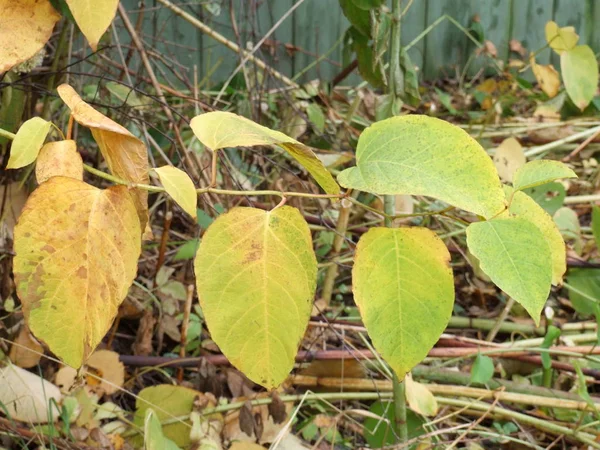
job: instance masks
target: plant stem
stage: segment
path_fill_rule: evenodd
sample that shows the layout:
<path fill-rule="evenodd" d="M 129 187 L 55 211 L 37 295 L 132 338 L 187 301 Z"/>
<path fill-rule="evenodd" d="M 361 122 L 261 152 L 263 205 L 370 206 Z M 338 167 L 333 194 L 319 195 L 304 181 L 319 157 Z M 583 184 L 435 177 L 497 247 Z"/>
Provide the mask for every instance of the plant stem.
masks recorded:
<path fill-rule="evenodd" d="M 14 140 L 14 139 L 16 136 L 17 135 L 6 130 L 0 128 L 0 137 L 3 137 L 10 140 Z"/>

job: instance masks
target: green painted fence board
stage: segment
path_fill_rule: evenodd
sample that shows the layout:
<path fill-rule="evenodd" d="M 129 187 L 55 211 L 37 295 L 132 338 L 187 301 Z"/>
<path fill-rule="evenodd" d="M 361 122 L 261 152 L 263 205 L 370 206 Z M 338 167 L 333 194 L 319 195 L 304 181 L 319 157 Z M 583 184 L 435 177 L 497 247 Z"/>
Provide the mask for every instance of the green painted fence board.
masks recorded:
<path fill-rule="evenodd" d="M 517 39 L 529 53 L 545 46 L 544 25 L 553 18 L 560 26 L 570 25 L 575 26 L 581 37 L 580 43 L 590 43 L 597 52 L 600 48 L 600 0 L 414 0 L 403 17 L 402 32 L 402 44 L 409 43 L 445 14 L 452 17 L 467 30 L 476 14 L 479 18 L 486 38 L 496 45 L 499 57 L 506 61 L 516 55 L 508 52 L 511 39 Z M 197 64 L 200 79 L 219 66 L 211 76 L 212 86 L 226 79 L 240 62 L 240 57 L 181 19 L 154 0 L 146 1 L 146 6 L 155 6 L 146 11 L 143 30 L 144 41 L 164 53 L 165 61 L 154 61 L 159 73 L 168 74 L 172 69 L 191 82 L 193 78 L 193 67 Z M 305 0 L 281 25 L 269 39 L 269 45 L 257 50 L 256 55 L 287 76 L 294 76 L 334 46 L 349 26 L 336 0 Z M 249 49 L 256 44 L 267 32 L 298 0 L 221 0 L 222 10 L 219 16 L 213 16 L 197 1 L 171 0 L 229 39 Z M 471 75 L 487 64 L 485 57 L 473 57 L 474 46 L 463 32 L 448 20 L 444 20 L 411 48 L 410 56 L 424 78 L 453 77 L 462 73 L 468 60 L 467 73 Z M 298 79 L 301 83 L 316 78 L 328 81 L 342 70 L 342 45 L 338 46 L 328 57 Z M 559 63 L 548 48 L 536 55 L 538 63 Z M 233 5 L 239 36 L 233 32 L 229 8 L 229 4 Z M 138 0 L 121 0 L 131 12 L 137 10 Z M 346 79 L 346 84 L 353 84 L 359 79 L 355 74 Z M 124 42 L 128 43 L 127 33 L 121 30 Z M 248 73 L 256 69 L 248 63 Z M 403 0 L 403 8 L 409 3 Z"/>

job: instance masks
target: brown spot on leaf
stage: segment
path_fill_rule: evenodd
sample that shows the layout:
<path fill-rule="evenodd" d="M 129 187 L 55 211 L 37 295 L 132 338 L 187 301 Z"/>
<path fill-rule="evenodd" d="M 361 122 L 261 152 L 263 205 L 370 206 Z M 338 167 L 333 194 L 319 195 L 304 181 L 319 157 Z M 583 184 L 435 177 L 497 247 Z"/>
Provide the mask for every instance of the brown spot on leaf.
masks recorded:
<path fill-rule="evenodd" d="M 80 278 L 85 279 L 87 276 L 87 268 L 86 268 L 82 266 L 77 270 L 76 275 Z"/>

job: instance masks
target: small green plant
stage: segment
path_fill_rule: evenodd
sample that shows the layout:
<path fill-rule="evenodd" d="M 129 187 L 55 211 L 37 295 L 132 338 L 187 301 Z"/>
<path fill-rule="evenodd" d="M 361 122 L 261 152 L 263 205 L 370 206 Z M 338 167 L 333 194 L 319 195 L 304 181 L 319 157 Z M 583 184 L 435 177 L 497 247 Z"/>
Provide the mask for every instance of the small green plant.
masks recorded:
<path fill-rule="evenodd" d="M 38 187 L 29 198 L 15 230 L 14 273 L 25 316 L 31 331 L 67 364 L 79 368 L 103 338 L 136 275 L 143 234 L 148 234 L 147 192 L 167 192 L 185 211 L 195 215 L 197 195 L 280 195 L 281 203 L 271 211 L 240 207 L 220 215 L 207 229 L 195 258 L 197 290 L 205 320 L 213 339 L 232 363 L 254 381 L 270 389 L 279 385 L 292 370 L 297 348 L 307 326 L 316 288 L 317 262 L 309 229 L 300 211 L 285 204 L 288 197 L 327 198 L 359 207 L 363 206 L 339 187 L 382 195 L 412 194 L 433 197 L 450 205 L 437 213 L 447 215 L 459 208 L 474 215 L 463 217 L 469 250 L 478 259 L 483 271 L 508 295 L 523 305 L 537 323 L 552 284 L 559 284 L 565 271 L 565 245 L 550 216 L 522 190 L 575 174 L 559 161 L 531 161 L 516 172 L 512 186 L 502 186 L 490 158 L 476 141 L 461 129 L 439 119 L 416 115 L 393 117 L 366 128 L 358 140 L 355 166 L 340 172 L 336 182 L 310 149 L 294 139 L 229 112 L 206 113 L 192 119 L 191 126 L 198 139 L 215 154 L 223 148 L 275 144 L 308 170 L 326 193 L 322 194 L 269 191 L 225 191 L 212 186 L 197 189 L 184 171 L 168 167 L 154 169 L 163 186 L 151 185 L 146 147 L 128 131 L 89 106 L 68 86 L 62 85 L 58 92 L 70 108 L 73 119 L 91 129 L 112 175 L 87 167 L 89 171 L 117 184 L 101 190 L 82 181 L 81 160 L 69 139 L 43 144 L 51 126 L 40 118 L 26 122 L 16 135 L 2 133 L 13 140 L 9 168 L 18 168 L 37 160 Z M 448 324 L 454 303 L 454 286 L 449 253 L 442 240 L 430 229 L 418 227 L 387 228 L 373 227 L 358 241 L 353 270 L 353 295 L 374 345 L 400 378 L 426 356 Z"/>

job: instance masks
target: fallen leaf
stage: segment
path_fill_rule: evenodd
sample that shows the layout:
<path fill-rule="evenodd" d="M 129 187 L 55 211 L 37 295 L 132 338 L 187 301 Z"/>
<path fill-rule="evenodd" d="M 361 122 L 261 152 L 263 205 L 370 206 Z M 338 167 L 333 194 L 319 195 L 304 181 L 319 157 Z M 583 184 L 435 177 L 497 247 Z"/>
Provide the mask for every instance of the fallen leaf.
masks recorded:
<path fill-rule="evenodd" d="M 58 419 L 60 412 L 56 407 L 52 407 L 53 400 L 60 404 L 62 396 L 58 388 L 51 383 L 32 373 L 13 365 L 9 365 L 0 369 L 0 404 L 4 405 L 5 411 L 11 419 L 29 423 L 48 423 L 51 417 L 54 421 Z"/>
<path fill-rule="evenodd" d="M 60 16 L 54 9 L 48 0 L 0 0 L 0 57 L 0 73 L 6 72 L 14 66 L 29 59 L 42 49 L 51 36 L 54 27 Z"/>
<path fill-rule="evenodd" d="M 44 353 L 44 349 L 31 333 L 26 325 L 22 325 L 17 336 L 16 337 L 10 351 L 9 358 L 14 364 L 22 368 L 30 368 L 36 366 L 39 362 Z"/>
<path fill-rule="evenodd" d="M 555 97 L 557 95 L 560 88 L 560 76 L 556 70 L 552 65 L 538 65 L 535 61 L 533 53 L 530 58 L 530 62 L 532 69 L 534 75 L 543 92 L 551 98 Z"/>
<path fill-rule="evenodd" d="M 123 386 L 124 382 L 125 371 L 123 363 L 119 360 L 119 354 L 113 351 L 107 350 L 97 350 L 91 355 L 86 364 L 89 368 L 93 368 L 98 372 L 98 376 L 102 379 L 100 383 L 100 388 L 105 394 L 110 395 L 119 391 L 119 388 Z"/>
<path fill-rule="evenodd" d="M 496 150 L 493 158 L 494 164 L 502 181 L 507 182 L 512 182 L 513 176 L 515 171 L 526 163 L 526 159 L 521 144 L 514 138 L 509 138 L 504 140 Z"/>
<path fill-rule="evenodd" d="M 125 128 L 102 114 L 85 102 L 81 98 L 72 87 L 66 84 L 62 84 L 58 88 L 59 95 L 69 108 L 75 120 L 82 125 L 90 129 L 108 165 L 110 171 L 116 176 L 132 183 L 149 184 L 149 168 L 147 150 L 143 142 L 133 135 Z M 132 189 L 131 192 L 144 234 L 144 238 L 151 238 L 151 233 L 148 223 L 148 191 L 141 189 Z"/>

